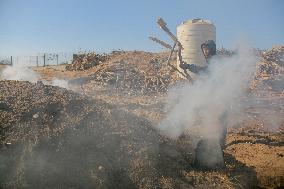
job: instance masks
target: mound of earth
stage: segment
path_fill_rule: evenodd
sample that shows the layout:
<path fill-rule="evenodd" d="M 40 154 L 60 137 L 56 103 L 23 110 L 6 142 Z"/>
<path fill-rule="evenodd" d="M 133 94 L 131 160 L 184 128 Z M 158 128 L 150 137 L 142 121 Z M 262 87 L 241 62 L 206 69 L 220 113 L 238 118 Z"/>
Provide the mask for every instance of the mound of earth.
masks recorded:
<path fill-rule="evenodd" d="M 28 82 L 10 81 L 0 81 L 0 100 L 1 104 L 0 109 L 1 148 L 0 159 L 1 163 L 0 170 L 0 188 L 132 188 L 161 188 L 164 178 L 173 179 L 172 184 L 177 184 L 175 177 L 179 177 L 181 170 L 185 170 L 190 164 L 190 155 L 184 156 L 184 149 L 174 141 L 161 136 L 147 120 L 132 115 L 103 102 L 92 100 L 68 90 L 57 87 L 44 85 L 40 82 L 33 84 Z M 184 148 L 191 152 L 190 146 L 184 142 Z"/>
<path fill-rule="evenodd" d="M 79 72 L 70 71 L 67 73 L 81 76 L 69 83 L 80 85 L 84 93 L 95 95 L 91 98 L 62 88 L 45 85 L 40 82 L 33 84 L 28 82 L 10 81 L 0 81 L 0 188 L 254 188 L 258 186 L 270 188 L 276 188 L 284 185 L 283 176 L 283 123 L 281 132 L 275 133 L 261 130 L 261 123 L 258 127 L 245 130 L 246 124 L 240 125 L 240 129 L 233 129 L 228 132 L 225 154 L 226 169 L 217 171 L 204 171 L 193 168 L 191 165 L 194 154 L 192 138 L 183 136 L 177 140 L 173 140 L 160 135 L 151 123 L 158 122 L 165 112 L 157 112 L 163 108 L 156 108 L 157 104 L 153 105 L 142 105 L 133 100 L 131 106 L 122 100 L 125 94 L 148 94 L 142 97 L 149 98 L 156 97 L 156 92 L 166 92 L 171 83 L 177 81 L 175 69 L 165 64 L 169 53 L 151 53 L 136 51 L 132 52 L 120 52 L 112 55 L 110 59 L 87 70 Z M 246 115 L 259 121 L 267 116 L 275 118 L 276 123 L 283 115 L 283 66 L 273 59 L 262 59 L 264 65 L 258 74 L 256 86 L 260 86 L 261 90 L 254 90 L 257 96 L 263 93 L 267 94 L 267 89 L 273 90 L 266 105 L 259 108 L 258 99 Z M 102 95 L 91 93 L 92 87 L 96 88 L 99 84 L 99 90 L 111 89 L 112 93 L 119 92 L 116 102 L 109 92 Z M 147 119 L 145 107 L 153 117 L 159 115 L 155 121 L 151 122 Z M 55 75 L 64 71 L 55 72 L 51 69 L 49 74 Z M 174 66 L 176 61 L 174 56 L 169 62 Z"/>
<path fill-rule="evenodd" d="M 191 166 L 194 154 L 192 139 L 184 136 L 174 140 L 161 136 L 149 121 L 117 107 L 101 101 L 87 98 L 87 97 L 62 88 L 44 85 L 40 82 L 33 84 L 28 82 L 10 81 L 0 81 L 0 135 L 1 146 L 0 151 L 0 188 L 168 188 L 172 189 L 177 188 L 252 188 L 257 186 L 256 175 L 253 169 L 247 166 L 230 155 L 226 155 L 226 169 L 217 171 L 209 171 L 197 170 Z"/>
<path fill-rule="evenodd" d="M 246 123 L 247 127 L 230 129 L 229 133 L 227 137 L 227 146 L 225 152 L 229 155 L 231 155 L 241 162 L 249 167 L 252 167 L 256 173 L 257 178 L 258 182 L 258 186 L 266 188 L 281 188 L 284 184 L 284 177 L 283 173 L 284 167 L 284 139 L 283 130 L 284 122 L 282 123 L 282 127 L 280 132 L 269 132 L 263 128 L 263 124 L 254 121 Z"/>

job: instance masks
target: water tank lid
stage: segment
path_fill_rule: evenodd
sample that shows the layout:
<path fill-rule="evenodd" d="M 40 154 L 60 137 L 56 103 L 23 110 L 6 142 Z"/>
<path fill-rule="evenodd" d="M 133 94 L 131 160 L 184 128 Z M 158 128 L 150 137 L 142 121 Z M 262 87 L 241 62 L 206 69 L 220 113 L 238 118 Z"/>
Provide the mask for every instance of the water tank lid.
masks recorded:
<path fill-rule="evenodd" d="M 182 24 L 195 24 L 193 23 L 204 24 L 202 23 L 206 24 L 204 23 L 209 24 L 213 24 L 210 20 L 200 19 L 202 18 L 198 18 L 194 19 L 190 19 L 186 21 L 182 22 Z"/>

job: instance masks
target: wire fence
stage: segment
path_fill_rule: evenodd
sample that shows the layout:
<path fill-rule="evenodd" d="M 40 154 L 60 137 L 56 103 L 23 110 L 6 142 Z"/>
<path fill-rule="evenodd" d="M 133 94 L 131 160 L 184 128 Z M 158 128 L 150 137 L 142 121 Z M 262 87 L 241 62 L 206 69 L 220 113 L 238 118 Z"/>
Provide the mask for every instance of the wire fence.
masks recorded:
<path fill-rule="evenodd" d="M 72 62 L 73 58 L 73 53 L 43 53 L 33 56 L 0 56 L 0 64 L 10 65 L 17 66 L 43 66 L 54 65 L 69 64 Z"/>

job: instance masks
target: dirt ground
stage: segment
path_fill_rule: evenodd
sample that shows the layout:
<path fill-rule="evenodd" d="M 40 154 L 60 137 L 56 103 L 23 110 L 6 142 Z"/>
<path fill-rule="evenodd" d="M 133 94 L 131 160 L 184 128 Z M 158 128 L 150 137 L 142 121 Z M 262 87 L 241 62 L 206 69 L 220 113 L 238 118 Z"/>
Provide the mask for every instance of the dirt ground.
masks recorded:
<path fill-rule="evenodd" d="M 280 93 L 268 98 L 258 98 L 270 104 L 278 103 L 271 107 L 248 107 L 246 113 L 248 115 L 253 115 L 253 118 L 248 118 L 246 122 L 241 123 L 237 128 L 229 128 L 226 140 L 225 156 L 226 166 L 226 173 L 221 173 L 218 178 L 219 173 L 201 172 L 197 170 L 193 171 L 185 171 L 184 174 L 185 178 L 191 177 L 191 179 L 200 177 L 204 179 L 208 179 L 210 183 L 217 177 L 218 182 L 224 178 L 224 183 L 219 186 L 215 188 L 221 188 L 221 185 L 225 188 L 254 188 L 258 187 L 269 188 L 281 188 L 284 184 L 284 93 Z M 122 98 L 118 96 L 111 96 L 99 95 L 95 97 L 103 100 L 109 103 L 120 105 L 123 110 L 130 111 L 140 117 L 145 117 L 155 125 L 162 119 L 164 115 L 163 108 L 165 103 L 166 97 L 162 95 Z M 262 115 L 264 112 L 274 114 L 277 119 L 281 118 L 282 127 L 274 130 L 268 129 L 271 126 L 266 124 L 262 119 Z M 238 184 L 238 181 L 240 185 L 226 185 L 228 180 L 233 179 L 229 177 L 233 177 Z M 204 183 L 204 180 L 199 182 Z M 207 175 L 211 175 L 213 178 Z"/>
<path fill-rule="evenodd" d="M 0 65 L 0 72 L 7 66 L 5 65 Z"/>
<path fill-rule="evenodd" d="M 240 123 L 237 127 L 228 129 L 228 133 L 226 138 L 225 159 L 226 168 L 222 170 L 212 171 L 204 171 L 195 169 L 190 166 L 190 160 L 186 161 L 186 155 L 182 154 L 183 158 L 167 156 L 159 160 L 164 170 L 149 169 L 147 168 L 144 173 L 139 169 L 144 169 L 145 165 L 141 162 L 141 167 L 136 167 L 140 161 L 144 161 L 138 158 L 131 159 L 136 165 L 125 165 L 131 167 L 130 170 L 138 170 L 136 175 L 130 177 L 131 182 L 126 181 L 122 183 L 129 183 L 120 187 L 129 188 L 279 188 L 284 187 L 284 95 L 283 91 L 278 92 L 268 91 L 255 91 L 253 95 L 258 95 L 258 100 L 266 102 L 267 106 L 263 107 L 252 104 L 248 105 L 245 114 L 247 117 L 246 121 Z M 156 125 L 165 115 L 164 108 L 167 99 L 166 94 L 158 93 L 143 95 L 127 95 L 116 92 L 110 91 L 103 86 L 97 85 L 91 82 L 71 86 L 71 89 L 82 95 L 91 102 L 93 100 L 115 107 L 117 111 L 123 111 L 137 117 L 137 119 L 143 118 L 151 125 Z M 70 80 L 82 77 L 89 77 L 93 70 L 83 71 L 66 71 L 64 66 L 52 66 L 32 68 L 42 76 L 42 80 L 51 80 L 57 78 Z M 272 128 L 263 120 L 263 112 L 274 115 L 282 126 L 273 130 L 267 128 Z M 93 174 L 94 185 L 108 188 L 120 182 L 120 181 L 113 181 L 112 185 L 103 185 L 96 173 Z M 154 171 L 163 172 L 153 183 L 147 184 L 147 181 L 140 181 L 141 178 L 149 179 Z M 169 143 L 165 143 L 167 147 L 159 149 L 166 150 L 173 150 L 169 147 Z M 175 141 L 179 143 L 185 142 L 181 146 L 186 145 L 186 140 Z M 181 161 L 180 164 L 174 163 L 174 166 L 169 165 L 175 161 Z M 108 168 L 98 166 L 98 169 L 102 171 Z M 139 147 L 149 150 L 146 144 Z M 3 188 L 16 185 L 2 185 Z M 121 180 L 123 176 L 115 176 Z M 114 176 L 121 174 L 118 171 Z M 164 143 L 157 142 L 160 146 Z M 130 147 L 133 143 L 127 143 Z M 150 173 L 147 177 L 144 174 Z M 84 105 L 89 103 L 84 101 Z M 133 156 L 139 156 L 134 153 Z M 81 186 L 72 186 L 76 188 Z M 110 156 L 112 152 L 108 152 Z"/>
<path fill-rule="evenodd" d="M 256 186 L 268 188 L 276 188 L 284 185 L 284 102 L 284 92 L 276 93 L 266 91 L 259 99 L 267 101 L 270 104 L 278 104 L 274 107 L 248 107 L 247 114 L 254 114 L 254 119 L 245 123 L 238 128 L 230 128 L 226 140 L 226 147 L 225 151 L 228 170 L 232 169 L 233 174 L 239 174 L 240 177 L 244 177 L 246 170 L 250 169 L 249 177 L 256 177 L 257 181 L 253 180 L 252 186 Z M 135 97 L 131 96 L 122 98 L 119 94 L 117 95 L 95 94 L 93 98 L 102 100 L 108 103 L 117 105 L 126 111 L 130 111 L 140 117 L 145 117 L 154 124 L 157 124 L 163 116 L 163 108 L 166 98 L 164 95 L 143 96 Z M 266 129 L 267 125 L 261 121 L 261 114 L 263 108 L 270 113 L 275 113 L 278 119 L 282 117 L 282 129 L 271 131 Z M 196 171 L 194 172 L 184 172 L 187 176 L 191 174 L 196 175 L 205 173 Z M 75 73 L 63 72 L 66 78 Z M 76 73 L 77 76 L 86 76 L 85 72 L 81 73 Z M 40 73 L 44 73 L 44 68 Z M 57 72 L 53 72 L 54 75 Z M 256 113 L 260 111 L 261 113 Z"/>

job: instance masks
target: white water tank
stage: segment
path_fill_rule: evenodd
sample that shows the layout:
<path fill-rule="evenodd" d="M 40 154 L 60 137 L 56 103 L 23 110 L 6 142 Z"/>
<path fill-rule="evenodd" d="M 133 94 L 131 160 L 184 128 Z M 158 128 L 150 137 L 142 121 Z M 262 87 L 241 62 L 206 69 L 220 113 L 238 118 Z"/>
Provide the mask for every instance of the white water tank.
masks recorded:
<path fill-rule="evenodd" d="M 198 19 L 193 19 L 191 20 L 187 20 L 177 27 L 177 37 L 183 48 L 182 52 L 181 53 L 183 61 L 187 63 L 188 64 L 194 64 L 200 66 L 204 66 L 206 65 L 206 61 L 202 52 L 201 48 L 201 44 L 208 40 L 213 40 L 216 44 L 216 29 L 212 22 L 208 20 Z M 177 66 L 182 73 L 183 71 L 184 70 L 179 67 L 179 58 L 177 61 Z M 195 77 L 193 73 L 188 73 L 193 77 Z"/>

